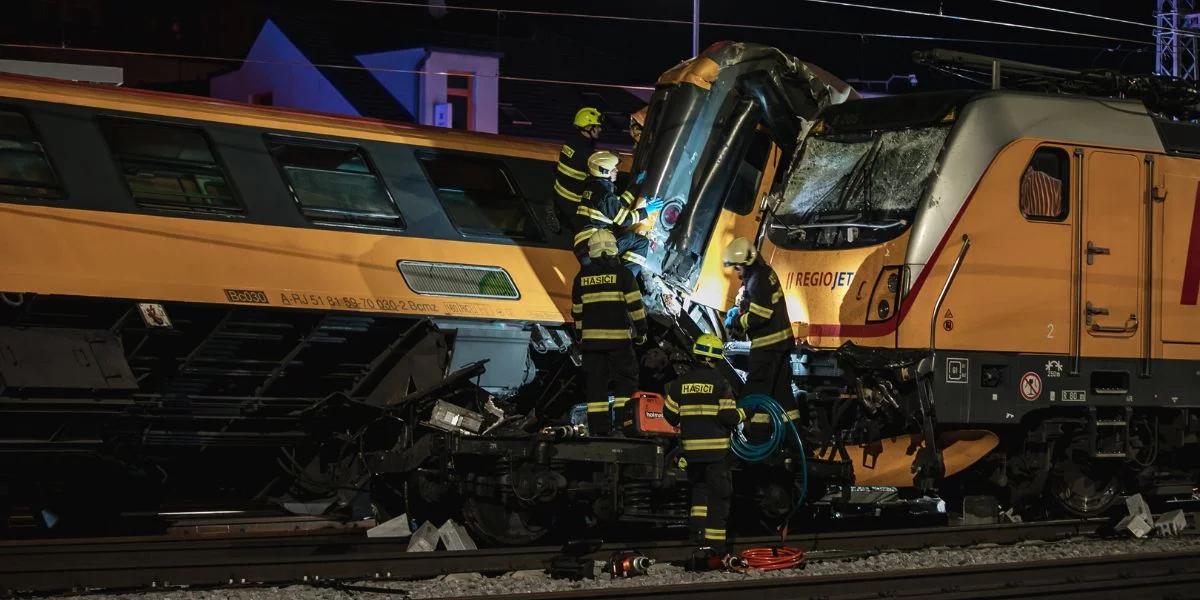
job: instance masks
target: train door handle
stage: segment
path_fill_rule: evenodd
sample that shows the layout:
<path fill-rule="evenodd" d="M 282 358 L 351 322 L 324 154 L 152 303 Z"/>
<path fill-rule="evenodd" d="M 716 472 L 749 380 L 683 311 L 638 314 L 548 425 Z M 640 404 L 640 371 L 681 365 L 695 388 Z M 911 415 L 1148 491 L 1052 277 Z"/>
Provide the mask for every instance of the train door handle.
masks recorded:
<path fill-rule="evenodd" d="M 1093 265 L 1095 255 L 1110 255 L 1110 249 L 1096 246 L 1092 241 L 1089 241 L 1087 247 L 1087 265 Z"/>
<path fill-rule="evenodd" d="M 1106 308 L 1094 306 L 1090 301 L 1086 303 L 1085 313 L 1086 311 L 1086 323 L 1089 327 L 1093 325 L 1093 317 L 1099 315 L 1108 316 L 1110 311 Z"/>
<path fill-rule="evenodd" d="M 1124 326 L 1106 326 L 1096 323 L 1091 325 L 1090 330 L 1099 333 L 1115 333 L 1122 334 L 1133 333 L 1137 331 L 1139 326 L 1138 318 L 1135 314 L 1131 314 L 1128 318 Z"/>

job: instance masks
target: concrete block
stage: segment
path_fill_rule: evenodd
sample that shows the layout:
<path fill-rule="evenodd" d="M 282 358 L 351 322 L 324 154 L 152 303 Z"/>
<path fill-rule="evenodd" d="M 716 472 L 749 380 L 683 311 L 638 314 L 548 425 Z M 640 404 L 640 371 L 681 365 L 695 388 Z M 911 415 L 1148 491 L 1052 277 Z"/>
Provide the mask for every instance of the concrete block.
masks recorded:
<path fill-rule="evenodd" d="M 448 519 L 438 530 L 438 537 L 444 545 L 447 550 L 455 551 L 466 550 L 476 550 L 477 546 L 464 527 L 458 524 L 452 519 Z"/>
<path fill-rule="evenodd" d="M 412 535 L 412 532 L 408 522 L 407 514 L 405 513 L 367 530 L 367 536 L 370 538 L 385 538 L 408 537 Z"/>
<path fill-rule="evenodd" d="M 1144 538 L 1153 530 L 1153 526 L 1148 518 L 1140 514 L 1132 514 L 1125 517 L 1116 525 L 1115 530 L 1118 534 L 1128 535 L 1137 538 Z"/>
<path fill-rule="evenodd" d="M 1153 522 L 1153 517 L 1150 509 L 1140 493 L 1126 498 L 1126 505 L 1129 515 L 1139 515 L 1149 522 Z"/>
<path fill-rule="evenodd" d="M 1187 520 L 1182 510 L 1174 510 L 1161 516 L 1154 523 L 1155 534 L 1160 537 L 1169 537 L 1178 535 L 1187 528 Z"/>
<path fill-rule="evenodd" d="M 425 521 L 412 536 L 407 547 L 407 552 L 430 552 L 436 550 L 439 539 L 439 530 L 431 522 Z"/>

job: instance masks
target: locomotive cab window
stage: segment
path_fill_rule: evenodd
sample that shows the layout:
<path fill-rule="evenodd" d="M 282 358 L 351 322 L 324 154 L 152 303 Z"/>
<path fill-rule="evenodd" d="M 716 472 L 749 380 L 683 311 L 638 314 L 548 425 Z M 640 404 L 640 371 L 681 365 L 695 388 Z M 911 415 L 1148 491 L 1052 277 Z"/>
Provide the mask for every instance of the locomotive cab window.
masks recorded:
<path fill-rule="evenodd" d="M 42 144 L 38 140 L 29 121 L 23 114 L 13 111 L 0 109 L 0 197 L 25 199 L 38 198 L 63 198 L 63 190 L 52 168 Z"/>
<path fill-rule="evenodd" d="M 229 177 L 203 131 L 194 127 L 119 119 L 103 119 L 101 129 L 115 157 L 134 200 L 143 207 L 213 213 L 239 213 L 244 210 L 233 192 Z"/>
<path fill-rule="evenodd" d="M 1038 149 L 1021 175 L 1019 191 L 1019 206 L 1022 213 L 1028 220 L 1061 221 L 1066 218 L 1069 210 L 1070 157 L 1064 149 L 1049 147 L 1044 147 Z"/>
<path fill-rule="evenodd" d="M 363 149 L 352 145 L 313 143 L 296 140 L 268 137 L 268 144 L 301 211 L 312 221 L 342 224 L 404 228 L 403 218 L 380 175 Z"/>
<path fill-rule="evenodd" d="M 490 159 L 448 154 L 438 154 L 419 157 L 440 201 L 454 225 L 462 234 L 506 237 L 516 239 L 541 239 L 541 233 L 528 208 L 524 198 L 511 175 L 502 162 Z"/>

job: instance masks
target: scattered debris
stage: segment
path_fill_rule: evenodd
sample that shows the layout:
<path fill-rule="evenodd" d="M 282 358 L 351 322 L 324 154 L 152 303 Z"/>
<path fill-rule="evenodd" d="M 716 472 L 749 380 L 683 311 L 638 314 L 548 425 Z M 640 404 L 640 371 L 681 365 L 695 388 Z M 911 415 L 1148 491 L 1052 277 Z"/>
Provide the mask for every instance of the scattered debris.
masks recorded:
<path fill-rule="evenodd" d="M 1126 506 L 1129 514 L 1120 521 L 1115 527 L 1116 532 L 1138 538 L 1144 538 L 1154 530 L 1154 524 L 1153 516 L 1147 504 L 1139 493 L 1126 498 Z"/>
<path fill-rule="evenodd" d="M 1154 530 L 1156 535 L 1160 537 L 1167 537 L 1176 536 L 1182 533 L 1187 527 L 1187 520 L 1182 510 L 1178 509 L 1164 514 L 1154 522 Z"/>
<path fill-rule="evenodd" d="M 409 537 L 413 533 L 410 527 L 406 513 L 401 515 L 369 529 L 367 532 L 367 537 L 372 538 L 388 538 Z"/>
<path fill-rule="evenodd" d="M 1003 523 L 1022 523 L 1023 519 L 1020 515 L 1015 513 L 1015 509 L 1011 507 L 1008 509 L 998 513 L 998 522 Z"/>
<path fill-rule="evenodd" d="M 476 412 L 463 408 L 442 400 L 438 400 L 433 409 L 430 419 L 430 424 L 445 431 L 453 433 L 462 433 L 467 435 L 478 434 L 483 424 L 483 416 Z"/>
<path fill-rule="evenodd" d="M 457 523 L 452 519 L 449 519 L 437 530 L 439 538 L 446 549 L 451 551 L 474 550 L 479 549 L 468 533 L 465 527 Z"/>
<path fill-rule="evenodd" d="M 433 552 L 437 547 L 439 539 L 439 530 L 431 522 L 425 521 L 412 536 L 407 547 L 407 552 Z"/>

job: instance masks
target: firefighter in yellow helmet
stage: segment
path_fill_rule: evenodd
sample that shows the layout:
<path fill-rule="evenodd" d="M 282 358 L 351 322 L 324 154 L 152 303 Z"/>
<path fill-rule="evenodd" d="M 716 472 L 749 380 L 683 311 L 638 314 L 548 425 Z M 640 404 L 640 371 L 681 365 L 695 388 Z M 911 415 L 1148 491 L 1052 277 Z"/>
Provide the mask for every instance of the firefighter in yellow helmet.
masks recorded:
<path fill-rule="evenodd" d="M 717 361 L 723 360 L 723 342 L 713 334 L 702 334 L 693 344 L 693 353 L 697 359 L 695 368 L 667 384 L 663 417 L 671 424 L 679 427 L 683 459 L 691 487 L 690 528 L 695 541 L 723 552 L 726 548 L 726 530 L 733 488 L 730 469 L 733 461 L 730 443 L 733 429 L 746 418 L 745 412 L 736 406 L 731 386 L 716 368 Z"/>
<path fill-rule="evenodd" d="M 603 229 L 594 233 L 587 242 L 590 261 L 582 266 L 573 283 L 572 298 L 572 317 L 579 336 L 585 382 L 585 396 L 589 434 L 597 436 L 609 435 L 612 425 L 608 397 L 610 390 L 614 398 L 614 408 L 619 415 L 638 385 L 639 367 L 633 345 L 644 343 L 648 332 L 645 307 L 635 278 L 617 259 L 617 242 L 609 231 Z"/>
<path fill-rule="evenodd" d="M 602 129 L 601 120 L 602 114 L 598 109 L 591 107 L 583 107 L 575 114 L 573 123 L 578 134 L 565 141 L 560 150 L 554 185 L 554 196 L 559 220 L 573 234 L 579 230 L 576 213 L 587 176 L 587 160 L 593 154 Z"/>
<path fill-rule="evenodd" d="M 588 160 L 588 173 L 577 214 L 580 229 L 576 234 L 574 240 L 577 255 L 582 255 L 589 239 L 598 231 L 605 230 L 612 232 L 616 240 L 618 256 L 636 278 L 645 263 L 649 245 L 648 239 L 628 229 L 648 217 L 647 207 L 631 207 L 615 194 L 614 187 L 619 159 L 616 155 L 608 151 L 601 150 L 594 153 Z"/>
<path fill-rule="evenodd" d="M 732 267 L 743 282 L 744 289 L 740 303 L 731 309 L 731 334 L 737 337 L 745 336 L 750 341 L 749 368 L 743 395 L 765 394 L 776 400 L 798 426 L 801 417 L 798 403 L 792 391 L 789 356 L 795 345 L 783 291 L 776 273 L 759 257 L 754 245 L 749 239 L 738 237 L 729 243 L 722 254 L 725 267 Z M 770 430 L 769 416 L 765 413 L 752 415 L 749 432 L 754 439 L 764 437 Z"/>

